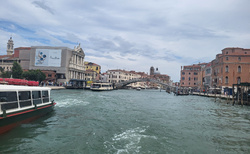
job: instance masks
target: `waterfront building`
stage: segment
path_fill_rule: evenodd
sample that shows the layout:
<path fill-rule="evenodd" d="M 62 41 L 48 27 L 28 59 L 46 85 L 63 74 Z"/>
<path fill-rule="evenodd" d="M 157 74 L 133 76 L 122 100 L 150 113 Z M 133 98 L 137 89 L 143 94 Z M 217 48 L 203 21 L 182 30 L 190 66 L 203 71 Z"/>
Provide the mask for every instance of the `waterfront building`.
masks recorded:
<path fill-rule="evenodd" d="M 204 71 L 205 74 L 204 79 L 204 88 L 207 89 L 211 88 L 212 86 L 212 76 L 211 78 L 212 74 L 212 71 L 211 62 L 210 62 L 205 66 Z"/>
<path fill-rule="evenodd" d="M 159 70 L 157 69 L 159 68 L 154 69 L 153 65 L 151 68 L 150 66 L 150 75 L 149 77 L 153 79 L 157 80 L 163 83 L 169 84 L 170 82 L 170 76 L 163 74 L 161 74 Z M 157 87 L 162 86 L 156 83 L 149 83 L 149 87 L 155 88 L 159 88 Z"/>
<path fill-rule="evenodd" d="M 85 80 L 90 81 L 99 81 L 101 78 L 101 66 L 95 63 L 90 62 L 86 62 L 85 60 L 84 65 L 84 67 L 86 71 L 85 76 Z"/>
<path fill-rule="evenodd" d="M 68 82 L 72 79 L 82 79 L 82 81 L 85 77 L 84 60 L 85 55 L 83 50 L 82 49 L 79 44 L 78 46 L 73 49 L 72 49 L 65 47 L 59 47 L 41 46 L 23 47 L 17 48 L 16 47 L 15 52 L 19 53 L 19 58 L 21 67 L 25 70 L 34 70 L 38 69 L 45 73 L 47 77 L 52 77 L 52 76 L 56 77 L 56 80 L 47 78 L 48 83 L 49 82 L 53 82 L 64 83 Z"/>
<path fill-rule="evenodd" d="M 181 73 L 180 86 L 183 87 L 197 88 L 202 86 L 202 79 L 203 78 L 199 79 L 199 75 L 198 75 L 201 70 L 201 68 L 204 68 L 206 64 L 207 63 L 202 63 L 200 64 L 195 64 L 187 66 L 183 66 L 183 68 L 181 65 Z M 200 76 L 201 77 L 204 75 Z"/>
<path fill-rule="evenodd" d="M 85 70 L 92 70 L 96 72 L 98 74 L 102 73 L 101 72 L 101 66 L 95 63 L 85 61 L 84 64 Z"/>
<path fill-rule="evenodd" d="M 85 80 L 88 81 L 99 81 L 100 77 L 100 73 L 99 75 L 97 72 L 90 69 L 89 69 L 85 71 Z"/>
<path fill-rule="evenodd" d="M 108 82 L 108 77 L 107 73 L 102 73 L 100 77 L 101 82 Z"/>
<path fill-rule="evenodd" d="M 141 78 L 141 75 L 134 71 L 127 71 L 118 69 L 116 70 L 109 70 L 105 73 L 107 73 L 107 81 L 111 83 L 118 83 L 123 82 L 128 80 L 137 79 Z M 127 86 L 135 87 L 138 87 L 142 85 L 142 83 L 133 83 Z"/>
<path fill-rule="evenodd" d="M 11 36 L 7 43 L 7 55 L 1 55 L 0 58 L 0 68 L 4 71 L 11 71 L 13 66 L 13 62 L 15 61 L 19 62 L 19 53 L 14 53 L 13 55 L 14 47 L 14 43 L 12 39 L 12 38 Z"/>
<path fill-rule="evenodd" d="M 213 87 L 221 88 L 222 90 L 227 87 L 227 88 L 231 89 L 233 84 L 238 84 L 242 82 L 250 82 L 250 49 L 239 48 L 235 48 L 234 47 L 230 48 L 227 48 L 223 49 L 221 54 L 217 54 L 215 59 L 211 62 L 212 74 L 212 83 Z"/>

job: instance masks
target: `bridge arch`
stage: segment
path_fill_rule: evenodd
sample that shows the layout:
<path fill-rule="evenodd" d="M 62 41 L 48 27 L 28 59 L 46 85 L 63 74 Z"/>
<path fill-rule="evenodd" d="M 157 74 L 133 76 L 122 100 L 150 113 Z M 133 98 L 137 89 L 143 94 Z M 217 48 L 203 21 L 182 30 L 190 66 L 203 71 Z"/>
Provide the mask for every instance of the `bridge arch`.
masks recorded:
<path fill-rule="evenodd" d="M 155 79 L 149 78 L 136 78 L 138 79 L 134 79 L 128 80 L 118 83 L 115 84 L 116 88 L 120 89 L 120 88 L 124 87 L 129 84 L 139 82 L 151 82 L 156 83 L 162 85 L 162 86 L 167 88 L 168 87 L 172 88 L 171 87 L 170 85 L 169 87 L 169 84 L 161 82 L 161 81 Z"/>

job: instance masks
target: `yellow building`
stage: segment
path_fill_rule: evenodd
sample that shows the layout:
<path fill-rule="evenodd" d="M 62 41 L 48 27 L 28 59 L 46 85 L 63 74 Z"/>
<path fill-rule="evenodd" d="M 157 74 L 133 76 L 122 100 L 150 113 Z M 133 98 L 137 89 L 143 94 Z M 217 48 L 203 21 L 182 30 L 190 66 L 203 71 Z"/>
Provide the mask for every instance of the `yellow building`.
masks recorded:
<path fill-rule="evenodd" d="M 85 70 L 90 70 L 94 71 L 98 74 L 102 73 L 101 72 L 101 66 L 97 64 L 90 62 L 85 62 L 87 61 L 84 62 Z"/>

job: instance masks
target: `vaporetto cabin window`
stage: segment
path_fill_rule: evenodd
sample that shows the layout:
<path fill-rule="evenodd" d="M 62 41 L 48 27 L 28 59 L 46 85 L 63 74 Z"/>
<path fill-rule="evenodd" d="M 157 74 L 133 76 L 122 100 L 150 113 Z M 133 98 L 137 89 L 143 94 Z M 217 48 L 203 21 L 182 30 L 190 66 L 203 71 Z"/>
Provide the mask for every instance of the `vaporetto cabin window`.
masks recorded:
<path fill-rule="evenodd" d="M 33 102 L 34 106 L 36 104 L 41 104 L 42 102 L 41 95 L 41 91 L 33 91 L 32 94 Z"/>
<path fill-rule="evenodd" d="M 49 102 L 49 98 L 48 91 L 42 91 L 43 104 L 44 103 L 45 103 Z"/>
<path fill-rule="evenodd" d="M 17 95 L 17 93 L 15 92 L 0 92 L 0 99 L 1 111 L 6 110 L 18 108 Z"/>
<path fill-rule="evenodd" d="M 30 91 L 20 91 L 18 92 L 20 107 L 23 108 L 21 107 L 31 106 L 32 105 L 31 100 L 31 96 Z"/>

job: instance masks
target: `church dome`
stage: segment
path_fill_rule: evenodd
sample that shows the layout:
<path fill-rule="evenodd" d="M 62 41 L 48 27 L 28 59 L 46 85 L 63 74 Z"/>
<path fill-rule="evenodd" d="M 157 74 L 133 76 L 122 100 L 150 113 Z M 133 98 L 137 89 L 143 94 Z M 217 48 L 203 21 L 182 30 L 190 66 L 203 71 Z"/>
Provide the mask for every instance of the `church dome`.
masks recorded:
<path fill-rule="evenodd" d="M 154 73 L 156 75 L 161 73 L 159 71 L 157 67 L 156 70 Z"/>

